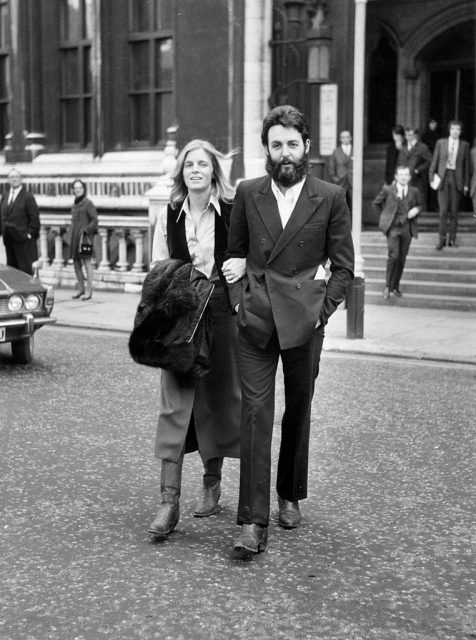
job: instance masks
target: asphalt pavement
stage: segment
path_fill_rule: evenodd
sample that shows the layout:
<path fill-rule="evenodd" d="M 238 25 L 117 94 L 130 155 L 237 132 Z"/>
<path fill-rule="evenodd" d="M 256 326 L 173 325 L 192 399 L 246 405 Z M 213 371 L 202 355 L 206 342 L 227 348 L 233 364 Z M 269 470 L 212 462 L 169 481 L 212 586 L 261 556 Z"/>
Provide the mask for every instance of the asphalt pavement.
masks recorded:
<path fill-rule="evenodd" d="M 366 305 L 364 311 L 364 337 L 360 339 L 347 339 L 347 310 L 339 308 L 331 318 L 326 328 L 325 351 L 389 356 L 395 357 L 476 364 L 476 313 L 469 311 L 452 311 L 441 309 L 422 309 L 394 306 Z M 75 327 L 125 332 L 131 332 L 140 294 L 97 290 L 90 301 L 72 300 L 72 289 L 55 289 L 56 304 L 53 312 L 59 326 Z"/>
<path fill-rule="evenodd" d="M 87 331 L 50 326 L 39 331 L 33 363 L 22 367 L 12 363 L 7 350 L 0 350 L 0 578 L 0 640 L 470 640 L 476 637 L 474 602 L 474 431 L 476 404 L 470 400 L 476 372 L 473 365 L 329 353 L 324 354 L 312 408 L 309 459 L 309 494 L 302 502 L 303 525 L 291 531 L 278 527 L 274 462 L 271 495 L 271 521 L 267 550 L 249 562 L 234 561 L 230 553 L 238 530 L 236 519 L 239 479 L 239 460 L 225 459 L 219 513 L 209 518 L 192 517 L 202 479 L 202 466 L 197 452 L 185 456 L 179 522 L 175 532 L 164 541 L 151 542 L 146 530 L 159 505 L 159 465 L 152 454 L 158 413 L 159 370 L 134 363 L 127 352 L 127 333 Z M 279 427 L 284 401 L 282 374 L 278 372 L 275 425 L 271 454 L 275 462 L 280 444 Z"/>

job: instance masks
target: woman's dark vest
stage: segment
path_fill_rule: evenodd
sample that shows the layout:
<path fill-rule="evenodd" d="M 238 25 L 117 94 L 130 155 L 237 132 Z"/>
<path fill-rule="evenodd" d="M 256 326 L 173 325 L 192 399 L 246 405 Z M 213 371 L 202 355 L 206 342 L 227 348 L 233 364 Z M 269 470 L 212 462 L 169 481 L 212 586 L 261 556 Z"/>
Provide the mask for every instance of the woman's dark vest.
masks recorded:
<path fill-rule="evenodd" d="M 172 208 L 170 203 L 167 208 L 167 242 L 170 258 L 180 259 L 187 263 L 191 263 L 192 261 L 188 248 L 185 227 L 185 215 L 181 215 L 177 221 L 177 215 L 181 210 L 183 203 L 179 203 L 176 208 Z M 227 284 L 222 272 L 222 268 L 227 248 L 227 241 L 230 216 L 232 204 L 219 200 L 221 215 L 215 211 L 215 237 L 214 258 L 220 280 L 225 291 L 227 291 Z"/>

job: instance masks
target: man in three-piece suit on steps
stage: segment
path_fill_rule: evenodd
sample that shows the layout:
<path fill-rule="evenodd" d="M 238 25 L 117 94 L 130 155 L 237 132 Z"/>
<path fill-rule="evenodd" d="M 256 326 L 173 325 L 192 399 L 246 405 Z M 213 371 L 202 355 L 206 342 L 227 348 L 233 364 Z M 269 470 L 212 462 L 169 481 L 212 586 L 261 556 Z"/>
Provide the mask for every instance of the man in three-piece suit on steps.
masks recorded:
<path fill-rule="evenodd" d="M 410 186 L 411 176 L 410 168 L 405 165 L 399 165 L 396 170 L 394 183 L 384 186 L 373 202 L 373 207 L 379 215 L 379 227 L 387 238 L 388 252 L 386 271 L 386 280 L 383 295 L 384 299 L 388 300 L 392 294 L 399 298 L 403 296 L 400 290 L 400 283 L 407 255 L 413 238 L 418 238 L 417 217 L 422 210 L 420 193 L 417 187 Z"/>
<path fill-rule="evenodd" d="M 301 519 L 299 501 L 307 497 L 308 456 L 311 406 L 324 336 L 324 328 L 330 316 L 345 297 L 346 290 L 353 277 L 354 255 L 349 213 L 343 188 L 307 175 L 310 144 L 309 131 L 304 115 L 292 106 L 281 106 L 272 110 L 264 120 L 261 138 L 267 157 L 267 176 L 241 182 L 238 186 L 230 221 L 227 261 L 223 268 L 227 279 L 235 277 L 233 259 L 246 257 L 246 272 L 240 298 L 234 301 L 238 312 L 240 374 L 242 379 L 242 410 L 240 492 L 237 522 L 243 528 L 234 545 L 234 557 L 246 559 L 266 548 L 270 506 L 271 446 L 274 416 L 275 378 L 279 357 L 283 363 L 285 402 L 277 476 L 277 486 L 280 526 L 290 529 L 299 525 Z M 325 265 L 329 259 L 331 276 L 325 281 Z"/>
<path fill-rule="evenodd" d="M 12 168 L 8 174 L 8 178 L 10 185 L 10 190 L 2 196 L 0 203 L 0 234 L 3 238 L 8 266 L 14 267 L 31 275 L 33 274 L 33 262 L 38 259 L 37 239 L 39 236 L 40 226 L 39 211 L 34 196 L 22 186 L 22 177 L 18 169 Z"/>
<path fill-rule="evenodd" d="M 436 248 L 441 251 L 447 243 L 447 233 L 448 235 L 448 246 L 453 247 L 459 246 L 456 241 L 458 212 L 462 196 L 469 193 L 469 144 L 460 138 L 462 131 L 462 123 L 455 120 L 449 123 L 449 137 L 437 141 L 429 171 L 430 186 L 437 189 L 439 212 L 439 241 Z"/>

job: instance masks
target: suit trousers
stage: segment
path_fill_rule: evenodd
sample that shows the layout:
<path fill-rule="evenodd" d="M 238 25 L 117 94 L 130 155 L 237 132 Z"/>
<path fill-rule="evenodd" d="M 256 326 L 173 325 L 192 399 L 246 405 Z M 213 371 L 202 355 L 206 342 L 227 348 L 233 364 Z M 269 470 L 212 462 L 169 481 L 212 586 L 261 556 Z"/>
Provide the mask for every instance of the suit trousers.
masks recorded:
<path fill-rule="evenodd" d="M 324 327 L 320 326 L 313 334 L 309 341 L 298 347 L 281 350 L 276 331 L 265 348 L 261 349 L 248 341 L 240 332 L 238 339 L 240 372 L 242 381 L 242 401 L 240 487 L 237 521 L 239 525 L 256 523 L 265 526 L 269 524 L 270 503 L 271 451 L 275 406 L 275 380 L 279 356 L 283 366 L 285 408 L 281 428 L 281 440 L 277 471 L 277 493 L 282 498 L 293 502 L 307 497 L 308 455 L 309 443 L 311 406 L 315 383 L 319 370 L 320 357 L 324 338 Z"/>
<path fill-rule="evenodd" d="M 392 291 L 399 288 L 400 281 L 411 242 L 411 235 L 408 221 L 401 227 L 392 226 L 387 234 L 388 256 L 386 271 L 386 286 Z"/>
<path fill-rule="evenodd" d="M 30 275 L 33 275 L 33 270 L 32 263 L 38 259 L 38 251 L 36 239 L 31 238 L 22 243 L 14 242 L 6 233 L 4 236 L 4 242 L 7 265 L 20 270 Z"/>
<path fill-rule="evenodd" d="M 457 188 L 455 175 L 455 171 L 446 170 L 441 187 L 438 193 L 439 215 L 439 239 L 445 242 L 447 234 L 447 228 L 449 225 L 449 241 L 453 243 L 456 239 L 457 229 L 457 219 L 462 193 Z"/>

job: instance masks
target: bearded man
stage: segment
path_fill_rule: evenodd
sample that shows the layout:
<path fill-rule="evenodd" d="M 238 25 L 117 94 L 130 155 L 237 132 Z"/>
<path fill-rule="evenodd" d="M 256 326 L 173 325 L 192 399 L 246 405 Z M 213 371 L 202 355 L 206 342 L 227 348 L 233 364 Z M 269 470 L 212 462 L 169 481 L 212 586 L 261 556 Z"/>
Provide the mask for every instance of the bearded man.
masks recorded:
<path fill-rule="evenodd" d="M 232 300 L 238 315 L 240 372 L 242 383 L 242 404 L 240 490 L 237 522 L 242 528 L 232 550 L 236 558 L 247 559 L 266 548 L 270 509 L 271 446 L 274 418 L 275 378 L 279 357 L 283 365 L 285 401 L 277 475 L 277 492 L 280 527 L 293 530 L 301 521 L 299 501 L 307 497 L 308 458 L 311 404 L 318 372 L 325 324 L 345 296 L 347 287 L 353 278 L 354 256 L 349 214 L 344 190 L 307 174 L 310 145 L 309 132 L 305 116 L 294 107 L 288 105 L 275 108 L 264 119 L 261 138 L 267 158 L 267 176 L 241 182 L 238 186 L 230 221 L 227 260 L 222 271 L 230 284 L 241 276 L 242 258 L 246 258 L 246 271 L 239 299 Z M 325 280 L 325 265 L 330 260 L 330 280 Z"/>

